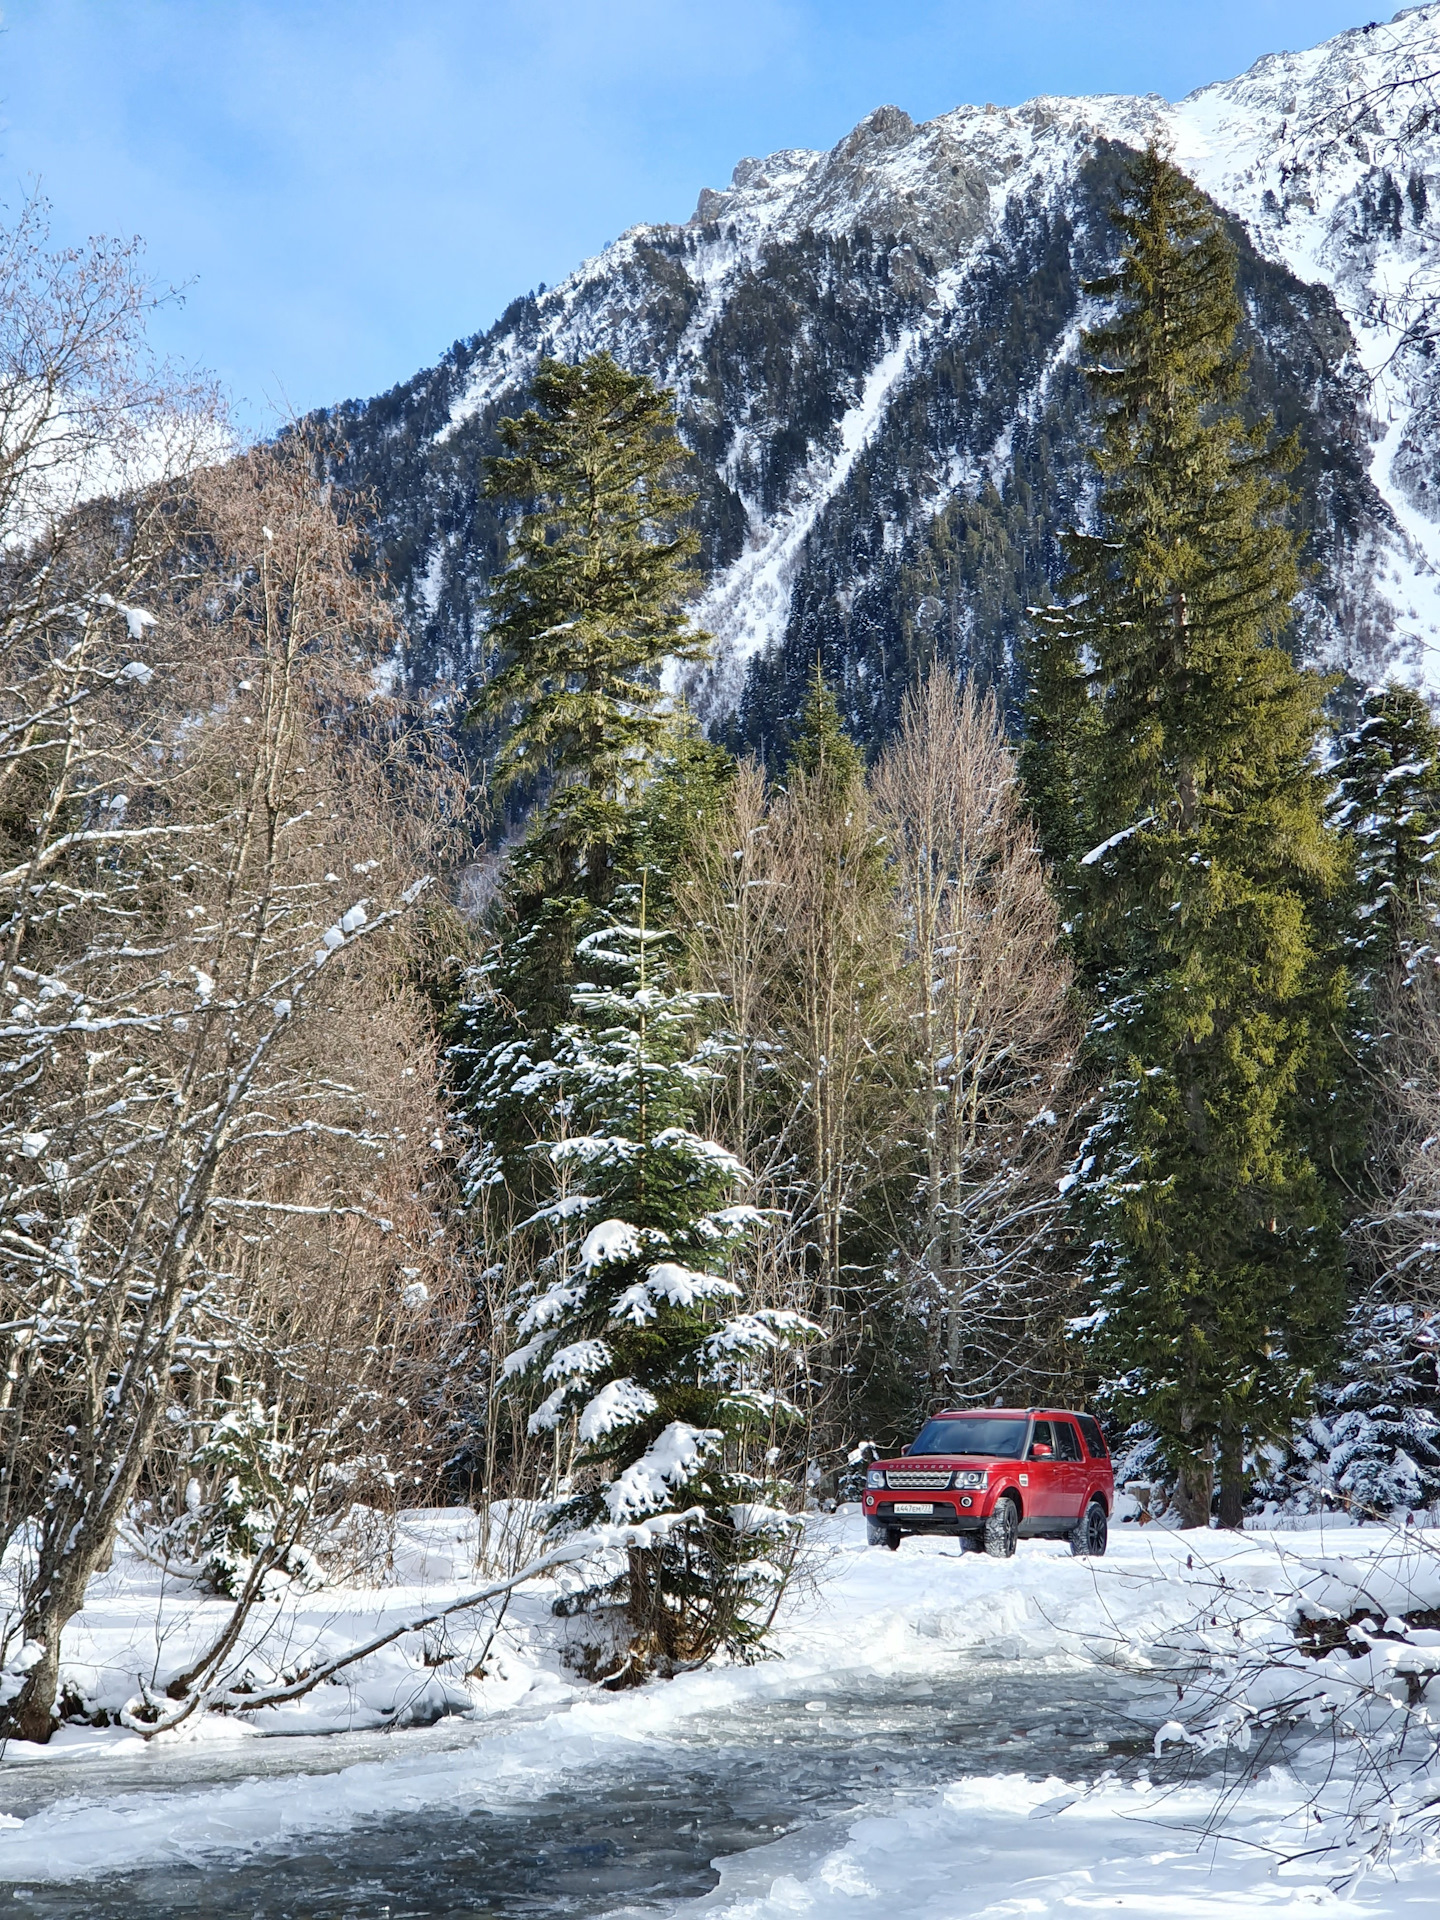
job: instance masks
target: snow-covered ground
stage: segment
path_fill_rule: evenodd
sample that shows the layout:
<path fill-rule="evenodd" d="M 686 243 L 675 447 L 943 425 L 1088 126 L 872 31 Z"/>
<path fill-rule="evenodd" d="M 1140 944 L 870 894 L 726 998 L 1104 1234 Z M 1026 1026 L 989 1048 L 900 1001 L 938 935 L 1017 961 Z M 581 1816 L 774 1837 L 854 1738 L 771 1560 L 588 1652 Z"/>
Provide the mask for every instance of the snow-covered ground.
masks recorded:
<path fill-rule="evenodd" d="M 182 1862 L 214 1868 L 273 1857 L 281 1874 L 306 1843 L 402 1817 L 484 1816 L 568 1794 L 695 1749 L 696 1729 L 741 1728 L 783 1780 L 785 1715 L 832 1716 L 838 1753 L 865 1736 L 852 1702 L 984 1682 L 984 1675 L 1029 1676 L 1034 1699 L 1081 1700 L 1097 1675 L 1151 1675 L 1146 1734 L 1164 1718 L 1157 1691 L 1193 1660 L 1231 1665 L 1273 1645 L 1348 1713 L 1368 1689 L 1440 1663 L 1440 1633 L 1418 1632 L 1314 1663 L 1294 1654 L 1289 1622 L 1297 1592 L 1343 1617 L 1363 1605 L 1376 1619 L 1440 1602 L 1440 1534 L 1352 1528 L 1230 1536 L 1117 1526 L 1104 1562 L 1077 1561 L 1053 1543 L 1024 1543 L 1010 1563 L 957 1553 L 946 1542 L 908 1542 L 897 1555 L 865 1549 L 858 1516 L 814 1521 L 810 1567 L 781 1615 L 774 1661 L 704 1671 L 615 1696 L 594 1690 L 565 1667 L 551 1583 L 517 1597 L 492 1643 L 488 1619 L 408 1637 L 337 1684 L 246 1725 L 217 1717 L 149 1743 L 119 1729 L 66 1728 L 46 1750 L 10 1748 L 0 1769 L 0 1879 L 18 1889 Z M 908 1788 L 889 1779 L 837 1817 L 783 1821 L 783 1837 L 724 1858 L 715 1891 L 673 1911 L 744 1919 L 1052 1915 L 1416 1915 L 1440 1909 L 1436 1858 L 1413 1857 L 1338 1891 L 1353 1856 L 1342 1818 L 1351 1789 L 1320 1709 L 1311 1750 L 1292 1738 L 1287 1766 L 1232 1752 L 1226 1793 L 1213 1772 L 1178 1778 L 1164 1764 L 1095 1756 L 1096 1741 L 1074 1740 L 1074 1763 L 1036 1768 L 1022 1727 L 995 1725 L 990 1764 L 946 1777 L 933 1751 Z M 260 1680 L 372 1632 L 379 1621 L 474 1586 L 474 1516 L 456 1511 L 404 1515 L 395 1539 L 393 1584 L 274 1601 L 252 1667 Z M 223 1603 L 198 1599 L 140 1563 L 116 1559 L 67 1645 L 70 1682 L 86 1699 L 113 1707 L 176 1670 L 218 1621 Z M 457 1716 L 383 1736 L 355 1731 L 440 1713 Z M 333 1742 L 270 1738 L 345 1728 Z M 103 1900 L 74 1912 L 115 1911 L 112 1882 Z M 622 1911 L 614 1894 L 586 1911 Z"/>

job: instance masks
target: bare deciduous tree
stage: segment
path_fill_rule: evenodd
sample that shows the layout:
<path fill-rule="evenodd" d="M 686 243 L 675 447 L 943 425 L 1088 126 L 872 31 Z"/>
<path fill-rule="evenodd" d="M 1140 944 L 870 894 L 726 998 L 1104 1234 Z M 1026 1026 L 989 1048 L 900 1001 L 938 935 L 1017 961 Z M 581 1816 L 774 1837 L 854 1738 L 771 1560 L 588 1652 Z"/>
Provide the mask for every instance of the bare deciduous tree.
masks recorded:
<path fill-rule="evenodd" d="M 758 1252 L 776 1302 L 814 1312 L 832 1331 L 829 1350 L 814 1356 L 822 1446 L 839 1442 L 848 1420 L 838 1388 L 866 1313 L 845 1255 L 858 1221 L 875 1247 L 886 1232 L 930 1346 L 931 1392 L 951 1398 L 1038 1384 L 1063 1369 L 1064 1268 L 1059 1246 L 1062 1177 L 1077 1094 L 1073 1068 L 1079 1033 L 1055 909 L 995 702 L 938 670 L 906 700 L 900 730 L 866 789 L 856 779 L 842 798 L 821 772 L 791 771 L 784 791 L 769 793 L 758 768 L 742 768 L 711 841 L 699 851 L 690 880 L 693 975 L 723 1009 L 717 1041 L 731 1051 L 714 1130 L 739 1144 L 756 1177 L 754 1197 L 787 1221 Z"/>
<path fill-rule="evenodd" d="M 884 828 L 908 944 L 908 1038 L 920 1167 L 917 1185 L 923 1221 L 914 1267 L 932 1327 L 936 1392 L 969 1397 L 1041 1371 L 1055 1360 L 1055 1244 L 1077 1028 L 1055 910 L 994 699 L 937 667 L 905 700 L 899 730 L 873 781 L 877 821 Z"/>
<path fill-rule="evenodd" d="M 1373 1200 L 1351 1227 L 1351 1242 L 1360 1274 L 1375 1304 L 1409 1307 L 1420 1318 L 1440 1314 L 1440 970 L 1427 946 L 1408 970 L 1398 970 L 1376 984 L 1374 1025 L 1379 1035 L 1373 1058 L 1371 1145 Z"/>
<path fill-rule="evenodd" d="M 894 1147 L 895 1044 L 902 1032 L 898 930 L 868 795 L 861 781 L 840 793 L 823 768 L 814 774 L 793 768 L 772 805 L 770 835 L 775 914 L 769 1015 L 775 1041 L 774 1071 L 789 1104 L 786 1132 L 798 1153 L 803 1181 L 792 1199 L 792 1221 L 812 1245 L 817 1317 L 837 1328 L 845 1286 L 845 1238 L 862 1194 L 875 1184 Z"/>
<path fill-rule="evenodd" d="M 0 1033 L 0 1310 L 3 1314 L 0 1519 L 21 1584 L 7 1639 L 6 1730 L 43 1740 L 53 1725 L 61 1635 L 174 1429 L 194 1434 L 237 1405 L 256 1403 L 292 1458 L 285 1485 L 313 1484 L 345 1424 L 361 1430 L 389 1389 L 395 1317 L 427 1305 L 437 1223 L 425 1171 L 440 1151 L 427 1025 L 400 985 L 396 929 L 424 884 L 419 835 L 406 839 L 396 780 L 424 784 L 375 680 L 390 635 L 381 604 L 356 571 L 357 538 L 313 479 L 310 450 L 298 439 L 129 502 L 87 508 L 50 543 L 67 554 L 68 597 L 12 633 L 13 685 L 58 687 L 43 709 L 30 697 L 0 747 L 0 790 L 8 789 L 0 909 L 7 938 Z M 131 575 L 125 605 L 78 560 L 153 513 L 171 534 Z M 87 648 L 89 665 L 78 686 L 66 662 Z"/>
<path fill-rule="evenodd" d="M 769 790 L 760 767 L 741 767 L 711 832 L 698 847 L 683 893 L 690 911 L 690 977 L 719 1007 L 714 1045 L 728 1055 L 729 1070 L 718 1082 L 709 1130 L 734 1143 L 750 1172 L 750 1198 L 771 1213 L 773 1225 L 751 1251 L 747 1290 L 757 1301 L 810 1315 L 826 1330 L 823 1348 L 775 1356 L 775 1396 L 805 1406 L 811 1451 L 835 1452 L 847 1432 L 846 1396 L 856 1379 L 845 1358 L 863 1331 L 871 1274 L 858 1272 L 847 1256 L 867 1206 L 894 1159 L 898 930 L 863 781 L 791 768 L 784 789 Z M 883 1200 L 874 1209 L 887 1230 Z"/>

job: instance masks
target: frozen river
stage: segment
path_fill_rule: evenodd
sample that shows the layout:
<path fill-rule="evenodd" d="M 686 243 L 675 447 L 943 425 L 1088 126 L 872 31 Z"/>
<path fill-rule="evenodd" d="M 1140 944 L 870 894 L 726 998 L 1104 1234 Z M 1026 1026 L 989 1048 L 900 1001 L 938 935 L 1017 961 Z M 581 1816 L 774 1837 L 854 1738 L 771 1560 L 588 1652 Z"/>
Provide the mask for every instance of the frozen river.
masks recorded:
<path fill-rule="evenodd" d="M 563 1663 L 550 1588 L 516 1600 L 501 1663 L 468 1698 L 474 1712 L 399 1732 L 360 1731 L 432 1685 L 418 1642 L 279 1727 L 216 1720 L 147 1746 L 114 1730 L 70 1729 L 48 1749 L 12 1749 L 0 1762 L 0 1919 L 409 1920 L 667 1916 L 667 1920 L 1041 1920 L 1112 1910 L 1127 1920 L 1256 1920 L 1257 1913 L 1329 1913 L 1342 1920 L 1410 1920 L 1433 1911 L 1440 1827 L 1352 1892 L 1335 1892 L 1363 1864 L 1350 1839 L 1356 1748 L 1304 1712 L 1278 1749 L 1237 1736 L 1224 1761 L 1172 1744 L 1162 1765 L 1153 1758 L 1156 1730 L 1176 1713 L 1202 1727 L 1213 1707 L 1186 1676 L 1262 1648 L 1294 1649 L 1290 1622 L 1300 1590 L 1343 1619 L 1359 1604 L 1440 1608 L 1440 1536 L 1362 1530 L 1197 1537 L 1118 1528 L 1103 1563 L 1026 1542 L 1012 1561 L 946 1554 L 938 1541 L 895 1556 L 866 1551 L 861 1523 L 846 1515 L 816 1528 L 818 1561 L 775 1629 L 775 1658 L 748 1668 L 718 1666 L 613 1696 L 583 1685 Z M 182 1593 L 159 1623 L 144 1569 L 119 1569 L 76 1635 L 76 1669 L 91 1689 L 122 1699 L 161 1637 L 170 1661 L 211 1630 L 201 1603 Z M 301 1598 L 275 1631 L 288 1649 L 364 1637 L 384 1608 L 407 1609 L 467 1571 L 471 1548 L 452 1514 L 407 1521 L 433 1538 L 409 1586 Z M 1370 1669 L 1337 1651 L 1314 1681 L 1348 1700 Z M 451 1667 L 473 1667 L 475 1650 L 458 1644 Z"/>
<path fill-rule="evenodd" d="M 530 1920 L 672 1909 L 699 1899 L 738 1871 L 783 1869 L 813 1857 L 859 1811 L 887 1811 L 963 1776 L 1003 1773 L 1080 1782 L 1110 1770 L 1134 1776 L 1143 1766 L 1164 1701 L 1155 1684 L 1096 1669 L 1043 1672 L 1004 1657 L 979 1655 L 932 1678 L 862 1673 L 834 1676 L 808 1697 L 775 1698 L 693 1716 L 589 1768 L 569 1762 L 547 1791 L 493 1790 L 484 1762 L 489 1729 L 451 1720 L 424 1732 L 253 1742 L 221 1754 L 192 1749 L 18 1769 L 0 1782 L 0 1807 L 22 1817 L 66 1799 L 74 1808 L 108 1806 L 118 1818 L 165 1809 L 179 1794 L 193 1823 L 197 1790 L 211 1785 L 221 1803 L 248 1781 L 382 1769 L 398 1760 L 473 1783 L 436 1805 L 372 1812 L 337 1833 L 246 1840 L 228 1856 L 212 1821 L 188 1859 L 185 1821 L 177 1820 L 166 1865 L 67 1883 L 30 1881 L 0 1891 L 0 1912 L 63 1920 L 105 1915 L 260 1920 L 431 1920 L 461 1915 Z"/>

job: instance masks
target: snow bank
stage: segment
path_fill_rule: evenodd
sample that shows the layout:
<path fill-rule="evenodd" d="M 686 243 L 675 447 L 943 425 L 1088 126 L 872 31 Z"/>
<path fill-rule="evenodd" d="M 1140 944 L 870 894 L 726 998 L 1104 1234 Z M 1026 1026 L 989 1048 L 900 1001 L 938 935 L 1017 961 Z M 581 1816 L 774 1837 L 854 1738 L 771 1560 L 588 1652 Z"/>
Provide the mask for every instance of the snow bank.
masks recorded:
<path fill-rule="evenodd" d="M 854 1822 L 817 1856 L 801 1837 L 724 1861 L 717 1892 L 677 1914 L 727 1916 L 731 1920 L 858 1920 L 869 1914 L 892 1920 L 1058 1920 L 1096 1912 L 1156 1920 L 1212 1920 L 1282 1911 L 1331 1916 L 1400 1912 L 1408 1896 L 1396 1887 L 1394 1909 L 1370 1897 L 1351 1899 L 1333 1894 L 1314 1862 L 1284 1863 L 1275 1851 L 1276 1834 L 1301 1824 L 1309 1811 L 1294 1784 L 1274 1770 L 1253 1784 L 1211 1841 L 1197 1846 L 1197 1836 L 1214 1818 L 1214 1795 L 1203 1789 L 1166 1789 L 1146 1781 L 1077 1792 L 1056 1778 L 1036 1782 L 1014 1774 L 963 1778 L 937 1794 Z M 1412 1886 L 1405 1912 L 1422 1911 Z"/>

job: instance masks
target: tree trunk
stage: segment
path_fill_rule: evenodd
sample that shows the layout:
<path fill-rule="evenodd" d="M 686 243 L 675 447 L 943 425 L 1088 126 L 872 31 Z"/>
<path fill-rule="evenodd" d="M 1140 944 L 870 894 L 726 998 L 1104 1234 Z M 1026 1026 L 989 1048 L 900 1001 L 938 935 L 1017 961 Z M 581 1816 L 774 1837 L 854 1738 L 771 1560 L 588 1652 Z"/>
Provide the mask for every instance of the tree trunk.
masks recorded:
<path fill-rule="evenodd" d="M 1222 1425 L 1220 1448 L 1220 1477 L 1219 1526 L 1224 1529 L 1243 1530 L 1244 1482 L 1244 1454 L 1243 1435 L 1238 1427 L 1228 1421 Z"/>
<path fill-rule="evenodd" d="M 1207 1527 L 1210 1521 L 1214 1479 L 1214 1456 L 1213 1443 L 1207 1441 L 1201 1450 L 1184 1455 L 1180 1462 L 1175 1504 L 1182 1529 Z"/>
<path fill-rule="evenodd" d="M 39 1744 L 46 1744 L 56 1727 L 55 1712 L 59 1680 L 59 1645 L 61 1626 L 58 1615 L 53 1613 L 45 1622 L 45 1636 L 39 1643 L 44 1649 L 42 1656 L 26 1673 L 19 1689 L 0 1717 L 0 1734 Z"/>

